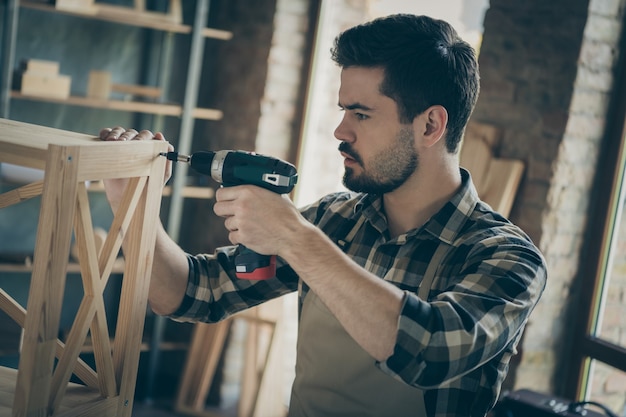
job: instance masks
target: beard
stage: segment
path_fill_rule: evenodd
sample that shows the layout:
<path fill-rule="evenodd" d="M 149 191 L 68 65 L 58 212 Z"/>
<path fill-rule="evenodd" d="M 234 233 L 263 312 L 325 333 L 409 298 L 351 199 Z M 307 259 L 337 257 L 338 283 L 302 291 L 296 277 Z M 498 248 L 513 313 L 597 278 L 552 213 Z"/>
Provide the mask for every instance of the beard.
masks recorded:
<path fill-rule="evenodd" d="M 419 163 L 419 156 L 414 145 L 413 132 L 411 128 L 403 128 L 398 133 L 393 144 L 388 148 L 379 153 L 370 161 L 366 167 L 360 155 L 355 152 L 349 143 L 343 142 L 339 145 L 339 150 L 345 153 L 355 160 L 364 170 L 358 176 L 352 168 L 346 167 L 342 182 L 350 191 L 381 195 L 393 191 L 402 185 L 417 170 Z"/>

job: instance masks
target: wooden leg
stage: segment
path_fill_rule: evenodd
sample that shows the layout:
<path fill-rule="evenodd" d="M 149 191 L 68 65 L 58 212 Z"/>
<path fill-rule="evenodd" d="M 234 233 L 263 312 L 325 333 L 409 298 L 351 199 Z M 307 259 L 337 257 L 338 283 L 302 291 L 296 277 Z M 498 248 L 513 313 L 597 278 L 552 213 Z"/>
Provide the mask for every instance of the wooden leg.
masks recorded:
<path fill-rule="evenodd" d="M 238 413 L 238 417 L 253 417 L 257 408 L 258 399 L 273 344 L 276 331 L 276 321 L 262 318 L 258 316 L 259 311 L 255 310 L 252 314 L 248 313 L 240 317 L 244 319 L 248 322 L 248 326 L 244 365 L 241 388 L 241 395 L 239 400 Z"/>
<path fill-rule="evenodd" d="M 156 226 L 159 222 L 160 200 L 163 184 L 163 175 L 165 163 L 165 158 L 159 158 L 159 163 L 152 164 L 152 170 L 137 207 L 129 228 L 125 249 L 125 258 L 132 261 L 126 263 L 120 302 L 113 360 L 118 381 L 120 400 L 116 416 L 129 417 L 131 414 L 139 360 L 141 342 L 147 306 L 147 299 L 156 235 Z"/>
<path fill-rule="evenodd" d="M 205 404 L 217 366 L 219 360 L 224 350 L 226 339 L 231 327 L 232 320 L 228 319 L 219 323 L 214 324 L 198 323 L 194 325 L 190 346 L 187 355 L 185 367 L 181 379 L 176 404 L 176 410 L 182 412 L 193 412 L 197 415 L 203 415 Z"/>
<path fill-rule="evenodd" d="M 25 320 L 23 345 L 20 360 L 14 400 L 14 415 L 48 415 L 48 402 L 54 357 L 57 340 L 71 238 L 77 190 L 78 148 L 51 145 L 48 153 L 34 258 L 33 270 L 27 307 L 28 313 Z"/>

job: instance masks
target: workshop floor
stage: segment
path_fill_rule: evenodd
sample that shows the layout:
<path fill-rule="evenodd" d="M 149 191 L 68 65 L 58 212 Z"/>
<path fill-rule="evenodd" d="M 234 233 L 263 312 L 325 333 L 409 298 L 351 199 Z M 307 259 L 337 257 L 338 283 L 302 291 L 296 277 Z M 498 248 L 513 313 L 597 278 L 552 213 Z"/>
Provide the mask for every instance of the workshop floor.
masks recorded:
<path fill-rule="evenodd" d="M 153 404 L 151 405 L 139 402 L 134 404 L 132 417 L 189 417 L 191 415 L 174 412 L 172 406 L 165 404 L 166 405 Z M 212 417 L 236 417 L 236 410 L 210 410 Z"/>
<path fill-rule="evenodd" d="M 168 407 L 159 407 L 152 405 L 148 405 L 144 403 L 136 403 L 133 408 L 132 417 L 179 417 L 185 415 L 176 413 Z"/>

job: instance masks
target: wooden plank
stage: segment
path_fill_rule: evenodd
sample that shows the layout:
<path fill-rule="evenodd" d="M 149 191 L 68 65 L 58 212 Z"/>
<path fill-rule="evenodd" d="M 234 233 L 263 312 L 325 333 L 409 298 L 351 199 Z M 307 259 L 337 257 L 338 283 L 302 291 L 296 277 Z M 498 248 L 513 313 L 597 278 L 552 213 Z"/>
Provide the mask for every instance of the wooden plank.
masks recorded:
<path fill-rule="evenodd" d="M 493 159 L 490 164 L 490 167 L 483 194 L 481 198 L 491 206 L 495 210 L 506 216 L 510 214 L 523 174 L 525 167 L 523 161 L 508 159 Z"/>
<path fill-rule="evenodd" d="M 228 40 L 232 39 L 233 35 L 233 33 L 229 31 L 222 30 L 211 28 L 203 28 L 201 31 L 204 37 L 216 39 L 221 40 Z"/>
<path fill-rule="evenodd" d="M 274 342 L 277 335 L 277 323 L 281 319 L 283 299 L 275 299 L 268 303 L 258 306 L 242 315 L 236 316 L 246 320 L 250 326 L 248 328 L 240 397 L 238 407 L 238 417 L 247 417 L 273 415 L 280 415 L 284 407 L 281 393 L 274 389 L 275 386 L 282 386 L 282 374 L 280 370 L 282 366 L 281 358 L 280 345 Z"/>
<path fill-rule="evenodd" d="M 482 190 L 485 185 L 490 164 L 493 157 L 492 151 L 486 142 L 478 138 L 470 136 L 465 138 L 462 147 L 460 155 L 460 164 L 470 172 L 474 184 L 478 190 Z"/>
<path fill-rule="evenodd" d="M 167 13 L 148 11 L 144 9 L 133 9 L 126 7 L 102 3 L 97 4 L 97 11 L 96 15 L 101 18 L 108 20 L 115 20 L 119 23 L 123 23 L 137 26 L 159 28 L 176 27 L 176 23 L 172 17 Z"/>
<path fill-rule="evenodd" d="M 52 369 L 65 285 L 66 271 L 69 255 L 77 189 L 78 162 L 80 153 L 79 148 L 51 145 L 49 149 L 43 191 L 34 258 L 33 269 L 27 307 L 28 312 L 24 326 L 24 334 L 14 401 L 14 409 L 19 415 L 45 415 L 47 411 Z"/>
<path fill-rule="evenodd" d="M 104 399 L 99 395 L 98 391 L 75 383 L 71 383 L 68 388 L 66 397 L 61 407 L 60 412 L 56 417 L 97 416 L 114 416 L 113 412 L 117 403 L 117 397 L 113 397 L 108 399 Z M 5 417 L 12 416 L 11 405 L 13 401 L 15 383 L 17 376 L 17 370 L 5 367 L 0 367 L 0 416 Z"/>
<path fill-rule="evenodd" d="M 95 416 L 102 417 L 116 417 L 116 413 L 119 397 L 116 396 L 104 399 L 100 398 L 87 402 L 83 401 L 72 406 L 64 409 L 59 413 L 58 417 L 91 417 Z M 83 396 L 85 395 L 79 392 L 77 393 L 72 393 L 75 396 L 79 395 Z M 78 391 L 76 388 L 74 391 Z M 67 390 L 71 392 L 73 390 Z"/>
<path fill-rule="evenodd" d="M 166 158 L 158 158 L 152 165 L 152 171 L 139 201 L 128 231 L 125 249 L 126 258 L 137 260 L 133 263 L 127 262 L 122 286 L 113 360 L 117 376 L 120 395 L 120 404 L 117 412 L 117 416 L 130 417 L 132 408 L 142 335 L 147 304 L 147 300 L 156 236 L 156 225 L 159 220 L 160 201 L 163 185 L 163 174 L 165 170 Z M 162 151 L 168 146 L 165 142 L 160 142 Z"/>
<path fill-rule="evenodd" d="M 502 129 L 486 124 L 473 122 L 468 125 L 460 153 L 460 165 L 469 170 L 480 198 L 506 217 L 510 212 L 525 169 L 523 161 L 497 158 L 494 154 L 502 135 Z"/>
<path fill-rule="evenodd" d="M 0 194 L 0 209 L 25 201 L 38 196 L 42 194 L 43 188 L 43 181 L 38 181 L 20 187 L 16 189 Z"/>
<path fill-rule="evenodd" d="M 152 98 L 160 98 L 162 94 L 162 89 L 158 87 L 139 85 L 113 83 L 110 87 L 111 91 L 117 92 L 119 93 Z"/>
<path fill-rule="evenodd" d="M 126 234 L 130 223 L 132 219 L 132 215 L 135 211 L 144 186 L 146 182 L 146 177 L 139 178 L 135 177 L 130 179 L 127 185 L 119 207 L 115 215 L 104 243 L 101 251 L 102 255 L 99 258 L 99 269 L 103 277 L 109 277 L 116 260 L 123 241 L 123 238 Z M 102 285 L 106 287 L 106 280 Z"/>
<path fill-rule="evenodd" d="M 19 325 L 23 328 L 26 318 L 26 310 L 16 301 L 0 288 L 0 308 Z M 97 387 L 97 377 L 92 368 L 81 359 L 78 359 L 74 371 L 75 375 L 86 384 L 91 387 Z M 55 356 L 58 358 L 62 356 L 65 346 L 61 341 L 57 339 L 55 349 Z"/>
<path fill-rule="evenodd" d="M 214 120 L 220 120 L 223 116 L 223 112 L 220 110 L 204 108 L 196 108 L 192 110 L 192 116 L 197 119 Z"/>
<path fill-rule="evenodd" d="M 72 11 L 77 12 L 83 14 L 94 14 L 98 11 L 94 4 L 94 0 L 55 0 L 55 8 L 59 10 Z"/>
<path fill-rule="evenodd" d="M 183 412 L 188 410 L 203 411 L 207 396 L 220 358 L 224 349 L 226 338 L 231 328 L 232 320 L 228 319 L 214 324 L 198 323 L 194 325 L 192 336 L 178 390 L 175 407 L 177 411 Z"/>
<path fill-rule="evenodd" d="M 60 146 L 77 146 L 90 148 L 79 161 L 77 181 L 83 181 L 112 178 L 145 176 L 149 174 L 154 160 L 158 158 L 165 145 L 156 141 L 104 142 L 94 136 L 70 132 L 3 119 L 0 119 L 0 129 L 2 133 L 2 141 L 0 141 L 0 162 L 7 162 L 39 169 L 45 169 L 45 162 L 48 146 L 54 143 Z"/>
<path fill-rule="evenodd" d="M 58 12 L 69 15 L 95 19 L 133 26 L 162 30 L 175 33 L 188 34 L 192 33 L 192 26 L 181 24 L 175 14 L 168 14 L 162 18 L 152 15 L 144 15 L 139 18 L 135 18 L 135 12 L 129 8 L 125 8 L 126 12 L 120 17 L 120 13 L 103 13 L 96 10 L 92 13 L 90 10 L 86 11 L 77 9 L 59 10 Z M 228 40 L 232 38 L 233 34 L 228 31 L 210 28 L 205 28 L 202 32 L 203 36 L 220 40 Z M 53 6 L 33 1 L 22 1 L 20 6 L 49 12 L 55 10 Z M 146 19 L 146 16 L 153 17 Z"/>
<path fill-rule="evenodd" d="M 242 374 L 242 387 L 238 407 L 238 415 L 249 417 L 253 416 L 257 407 L 259 397 L 271 354 L 275 345 L 276 329 L 277 320 L 262 317 L 256 308 L 251 312 L 240 314 L 221 322 L 213 324 L 198 323 L 194 325 L 194 329 L 178 391 L 175 407 L 176 411 L 188 414 L 205 417 L 212 417 L 214 414 L 205 408 L 206 399 L 210 389 L 217 365 L 225 347 L 226 338 L 234 320 L 245 320 L 249 326 L 246 332 L 246 352 L 245 365 Z M 264 414 L 262 410 L 260 415 L 273 415 L 276 413 Z"/>
<path fill-rule="evenodd" d="M 23 326 L 25 319 L 26 314 L 26 310 L 15 300 L 7 293 L 2 289 L 0 287 L 0 309 L 6 313 L 11 319 L 21 326 Z"/>
<path fill-rule="evenodd" d="M 471 138 L 475 140 L 480 140 L 486 143 L 489 148 L 493 150 L 497 149 L 503 134 L 503 129 L 493 125 L 474 121 L 472 121 L 466 126 L 465 137 L 467 138 Z"/>
<path fill-rule="evenodd" d="M 266 371 L 270 371 L 268 364 L 274 343 L 274 339 L 276 332 L 276 321 L 264 319 L 260 316 L 253 316 L 248 320 L 249 326 L 246 344 L 246 353 L 244 361 L 244 367 L 242 379 L 241 396 L 239 400 L 238 413 L 239 417 L 253 417 L 256 413 L 262 415 L 267 412 L 267 408 L 261 412 L 257 409 L 259 397 L 266 373 Z M 265 407 L 270 407 L 273 405 L 269 404 Z"/>
<path fill-rule="evenodd" d="M 12 90 L 10 94 L 13 99 L 31 100 L 84 107 L 96 108 L 119 111 L 161 115 L 168 116 L 181 117 L 182 113 L 182 109 L 181 105 L 158 103 L 142 102 L 115 100 L 104 100 L 85 97 L 71 96 L 66 99 L 59 99 L 51 97 L 46 97 L 28 96 Z M 197 108 L 192 110 L 193 117 L 201 119 L 212 120 L 220 120 L 223 116 L 223 112 L 215 109 Z"/>
<path fill-rule="evenodd" d="M 182 7 L 182 0 L 170 0 L 169 8 L 168 13 L 170 17 L 171 21 L 177 24 L 181 24 L 183 20 Z"/>
<path fill-rule="evenodd" d="M 208 186 L 188 186 L 183 188 L 181 194 L 183 197 L 203 199 L 209 199 L 214 198 L 215 193 L 214 189 Z M 104 188 L 102 182 L 92 183 L 89 188 L 90 191 L 96 191 L 103 192 Z M 172 188 L 169 186 L 164 186 L 162 196 L 171 196 L 172 192 Z"/>

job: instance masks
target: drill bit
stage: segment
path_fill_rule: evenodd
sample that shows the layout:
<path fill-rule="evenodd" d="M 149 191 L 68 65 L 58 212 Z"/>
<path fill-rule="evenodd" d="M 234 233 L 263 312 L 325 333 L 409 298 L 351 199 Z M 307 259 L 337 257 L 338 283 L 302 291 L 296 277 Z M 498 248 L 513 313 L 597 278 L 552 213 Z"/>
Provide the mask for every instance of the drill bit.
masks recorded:
<path fill-rule="evenodd" d="M 163 152 L 158 154 L 160 155 L 158 156 L 164 156 L 169 160 L 179 162 L 185 162 L 189 163 L 191 159 L 191 156 L 187 155 L 180 154 L 177 152 Z"/>

